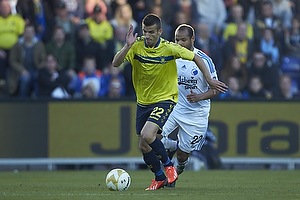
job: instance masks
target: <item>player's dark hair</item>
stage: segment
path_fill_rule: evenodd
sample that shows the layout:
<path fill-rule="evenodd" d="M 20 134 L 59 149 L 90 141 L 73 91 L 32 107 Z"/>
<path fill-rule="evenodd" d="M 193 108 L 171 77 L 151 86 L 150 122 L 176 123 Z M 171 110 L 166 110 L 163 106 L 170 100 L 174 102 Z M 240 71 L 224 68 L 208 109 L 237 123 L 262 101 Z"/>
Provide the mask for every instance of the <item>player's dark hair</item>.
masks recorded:
<path fill-rule="evenodd" d="M 146 26 L 151 26 L 156 25 L 156 26 L 158 30 L 161 29 L 162 25 L 161 19 L 158 15 L 154 14 L 151 13 L 151 14 L 146 15 L 143 20 L 142 23 Z"/>
<path fill-rule="evenodd" d="M 189 38 L 193 38 L 191 37 L 195 35 L 194 32 L 194 31 L 193 27 L 187 24 L 182 24 L 178 26 L 175 31 L 175 35 L 178 31 L 182 31 L 187 30 L 188 32 L 188 34 Z"/>

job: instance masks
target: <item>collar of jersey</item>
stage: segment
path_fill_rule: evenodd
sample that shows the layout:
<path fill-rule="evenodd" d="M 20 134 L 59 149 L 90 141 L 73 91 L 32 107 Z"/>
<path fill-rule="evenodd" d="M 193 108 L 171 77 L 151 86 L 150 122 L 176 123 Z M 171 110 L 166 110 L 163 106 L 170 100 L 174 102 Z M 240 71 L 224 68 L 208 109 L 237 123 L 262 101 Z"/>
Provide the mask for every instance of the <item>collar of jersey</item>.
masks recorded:
<path fill-rule="evenodd" d="M 160 37 L 159 40 L 154 47 L 155 48 L 159 46 L 161 39 Z M 146 48 L 149 48 L 146 43 L 144 38 L 144 43 Z"/>

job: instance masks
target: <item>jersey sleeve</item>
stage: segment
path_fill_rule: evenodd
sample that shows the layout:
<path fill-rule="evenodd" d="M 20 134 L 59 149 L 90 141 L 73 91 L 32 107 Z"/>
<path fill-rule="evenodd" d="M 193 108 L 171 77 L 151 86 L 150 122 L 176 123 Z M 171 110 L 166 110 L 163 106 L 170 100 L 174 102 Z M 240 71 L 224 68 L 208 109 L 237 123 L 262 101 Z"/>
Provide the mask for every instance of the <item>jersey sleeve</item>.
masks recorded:
<path fill-rule="evenodd" d="M 208 56 L 203 52 L 197 49 L 194 49 L 194 53 L 201 57 L 203 61 L 208 69 L 212 78 L 218 80 L 218 78 L 215 66 L 211 58 Z"/>
<path fill-rule="evenodd" d="M 127 61 L 131 63 L 132 63 L 132 60 L 134 56 L 134 52 L 137 52 L 135 51 L 137 47 L 137 40 L 141 39 L 139 38 L 137 38 L 137 39 L 133 45 L 131 47 L 127 53 L 124 59 L 124 62 Z"/>
<path fill-rule="evenodd" d="M 174 54 L 176 59 L 181 58 L 183 59 L 192 61 L 194 58 L 195 54 L 191 51 L 177 44 L 170 42 L 170 44 L 172 47 L 175 54 Z"/>

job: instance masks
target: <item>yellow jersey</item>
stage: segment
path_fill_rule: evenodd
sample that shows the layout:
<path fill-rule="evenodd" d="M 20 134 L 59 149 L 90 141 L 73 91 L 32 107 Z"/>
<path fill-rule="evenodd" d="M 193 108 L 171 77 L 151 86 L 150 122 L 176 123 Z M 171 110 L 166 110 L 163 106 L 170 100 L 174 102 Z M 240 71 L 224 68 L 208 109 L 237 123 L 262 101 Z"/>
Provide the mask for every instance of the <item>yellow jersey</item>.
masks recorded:
<path fill-rule="evenodd" d="M 4 17 L 0 16 L 0 49 L 4 49 L 7 50 L 11 49 L 18 40 L 19 36 L 23 34 L 25 26 L 25 22 L 23 18 L 19 15 L 11 15 L 6 18 L 2 18 Z"/>
<path fill-rule="evenodd" d="M 90 32 L 91 37 L 97 42 L 103 44 L 108 40 L 112 39 L 113 37 L 113 28 L 111 24 L 107 20 L 103 20 L 100 24 L 98 24 L 92 19 L 94 18 L 87 18 L 85 21 L 88 25 Z"/>
<path fill-rule="evenodd" d="M 136 93 L 138 103 L 144 105 L 154 104 L 155 103 L 168 100 L 171 100 L 177 103 L 178 99 L 177 76 L 177 69 L 175 59 L 182 58 L 188 60 L 193 60 L 195 55 L 193 52 L 179 45 L 161 38 L 159 40 L 155 47 L 149 48 L 146 44 L 143 35 L 142 37 L 138 37 L 126 55 L 125 60 L 130 62 L 132 66 L 132 79 L 133 83 Z"/>

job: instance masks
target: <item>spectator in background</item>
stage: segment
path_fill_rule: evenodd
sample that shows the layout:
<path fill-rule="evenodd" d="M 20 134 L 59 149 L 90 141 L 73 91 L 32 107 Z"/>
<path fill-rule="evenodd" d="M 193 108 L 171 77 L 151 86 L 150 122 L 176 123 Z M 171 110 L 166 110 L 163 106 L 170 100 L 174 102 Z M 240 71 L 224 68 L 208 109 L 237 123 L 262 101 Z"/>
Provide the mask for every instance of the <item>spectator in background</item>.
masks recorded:
<path fill-rule="evenodd" d="M 214 35 L 220 36 L 220 35 L 223 30 L 224 24 L 227 17 L 227 14 L 225 5 L 223 1 L 224 0 L 209 0 L 211 1 L 205 0 L 197 0 L 196 3 L 197 8 L 198 12 L 200 15 L 200 22 L 208 24 L 210 29 L 210 32 L 216 34 Z"/>
<path fill-rule="evenodd" d="M 271 99 L 272 96 L 270 92 L 265 88 L 263 83 L 260 77 L 255 75 L 249 78 L 249 82 L 247 88 L 247 89 L 245 92 L 246 97 L 250 100 L 262 100 Z"/>
<path fill-rule="evenodd" d="M 254 45 L 253 40 L 249 40 L 247 37 L 247 33 L 248 27 L 246 22 L 240 22 L 238 25 L 237 34 L 234 36 L 229 37 L 228 41 L 225 42 L 223 49 L 224 61 L 227 62 L 227 59 L 234 55 L 238 56 L 240 61 L 242 64 L 246 64 L 247 61 L 249 57 L 251 57 L 254 47 Z"/>
<path fill-rule="evenodd" d="M 76 24 L 79 24 L 85 17 L 85 0 L 58 0 L 64 2 L 66 6 L 67 12 L 68 10 L 68 15 L 70 18 L 70 20 Z"/>
<path fill-rule="evenodd" d="M 163 17 L 164 15 L 164 11 L 160 5 L 154 4 L 151 8 L 150 13 L 153 13 L 157 15 L 162 18 L 162 19 L 165 23 L 162 24 L 162 29 L 164 30 L 161 35 L 161 37 L 165 39 L 170 41 L 171 40 L 173 39 L 172 27 L 166 20 L 165 21 Z"/>
<path fill-rule="evenodd" d="M 75 97 L 78 98 L 96 98 L 105 96 L 105 92 L 106 86 L 104 86 L 109 84 L 107 83 L 105 79 L 103 74 L 101 70 L 96 69 L 96 59 L 93 57 L 85 57 L 84 60 L 83 70 L 78 73 L 78 79 L 75 91 Z"/>
<path fill-rule="evenodd" d="M 124 84 L 122 87 L 122 91 L 126 91 L 125 95 L 128 96 L 133 96 L 136 94 L 135 93 L 132 82 L 132 67 L 130 63 L 128 62 L 123 62 L 118 68 L 120 69 L 119 73 L 123 75 L 124 79 Z M 118 25 L 120 26 L 115 27 L 114 36 L 114 52 L 116 53 L 121 50 L 121 48 L 125 45 L 126 41 L 126 35 L 128 30 L 127 26 L 121 25 L 123 26 Z M 109 73 L 110 70 L 105 70 Z"/>
<path fill-rule="evenodd" d="M 236 77 L 238 80 L 239 84 L 239 89 L 243 90 L 246 86 L 248 81 L 248 76 L 247 72 L 246 65 L 241 63 L 238 57 L 239 56 L 234 55 L 230 57 L 225 64 L 224 68 L 220 71 L 220 76 L 221 80 L 229 80 L 229 77 Z"/>
<path fill-rule="evenodd" d="M 40 0 L 41 1 L 25 0 L 20 0 L 22 1 L 18 1 L 16 7 L 17 13 L 21 15 L 25 21 L 25 25 L 32 24 L 35 26 L 36 31 L 36 35 L 40 40 L 43 39 L 44 35 L 46 31 L 46 22 L 44 8 L 44 2 Z"/>
<path fill-rule="evenodd" d="M 260 5 L 261 1 L 259 0 L 237 0 L 237 3 L 241 5 L 243 8 L 243 19 L 249 23 L 253 26 L 255 23 L 256 18 L 258 18 L 260 13 Z"/>
<path fill-rule="evenodd" d="M 65 38 L 65 32 L 62 26 L 55 26 L 54 28 L 52 41 L 46 43 L 46 50 L 47 54 L 51 54 L 54 55 L 58 63 L 58 70 L 60 70 L 64 71 L 71 81 L 70 82 L 69 80 L 70 84 L 66 89 L 68 89 L 68 92 L 73 93 L 74 88 L 75 86 L 74 85 L 76 81 L 75 62 L 75 49 L 73 45 L 70 41 L 66 41 Z"/>
<path fill-rule="evenodd" d="M 143 0 L 128 0 L 128 2 L 131 6 L 133 11 L 133 16 L 134 20 L 138 23 L 138 30 L 141 29 L 141 25 L 140 25 L 142 21 L 142 20 L 146 14 L 148 14 L 145 4 L 145 1 Z M 138 31 L 139 34 L 141 34 L 141 31 Z"/>
<path fill-rule="evenodd" d="M 69 95 L 66 90 L 69 80 L 68 76 L 66 76 L 65 72 L 61 70 L 59 70 L 58 63 L 54 55 L 50 54 L 48 54 L 46 58 L 45 67 L 43 67 L 39 70 L 38 77 L 38 97 L 55 98 L 69 98 Z"/>
<path fill-rule="evenodd" d="M 254 35 L 255 41 L 259 41 L 261 37 L 262 31 L 263 30 L 266 28 L 270 28 L 273 32 L 275 36 L 275 37 L 280 38 L 282 37 L 283 31 L 282 22 L 279 18 L 274 15 L 272 2 L 268 1 L 263 1 L 260 6 L 261 15 L 257 18 L 256 19 L 254 26 Z"/>
<path fill-rule="evenodd" d="M 220 93 L 219 96 L 220 99 L 235 100 L 247 99 L 246 98 L 245 93 L 244 95 L 240 86 L 240 83 L 237 77 L 233 76 L 229 76 L 226 80 L 224 78 L 226 84 L 228 85 L 228 91 L 225 93 Z"/>
<path fill-rule="evenodd" d="M 174 1 L 166 0 L 144 0 L 145 2 L 145 6 L 147 9 L 147 14 L 150 13 L 152 13 L 153 7 L 153 6 L 157 6 L 161 7 L 162 11 L 161 16 L 160 16 L 163 21 L 167 24 L 171 24 L 174 16 L 173 7 L 174 9 Z"/>
<path fill-rule="evenodd" d="M 300 17 L 300 0 L 290 0 L 290 3 L 292 8 L 292 12 L 294 17 Z"/>
<path fill-rule="evenodd" d="M 110 20 L 110 24 L 112 25 L 115 30 L 117 26 L 125 26 L 127 29 L 128 31 L 130 24 L 133 26 L 134 30 L 135 31 L 138 25 L 137 23 L 133 18 L 132 8 L 131 8 L 130 4 L 126 3 L 121 5 L 120 5 L 117 7 L 116 8 L 114 16 L 115 17 Z M 126 37 L 126 36 L 127 35 L 123 36 Z"/>
<path fill-rule="evenodd" d="M 68 9 L 67 11 L 66 5 L 63 1 L 59 1 L 56 6 L 55 13 L 55 17 L 53 17 L 51 21 L 47 24 L 46 41 L 47 43 L 52 37 L 53 31 L 55 26 L 60 26 L 64 29 L 65 33 L 65 40 L 69 41 L 72 43 L 76 42 L 75 41 L 75 38 L 77 25 L 73 22 L 68 14 Z"/>
<path fill-rule="evenodd" d="M 18 40 L 19 36 L 23 34 L 25 25 L 25 22 L 23 18 L 19 15 L 12 15 L 11 12 L 11 8 L 8 0 L 1 0 L 0 3 L 0 86 L 0 90 L 4 90 L 4 93 L 6 93 L 7 83 L 7 73 L 9 53 L 10 49 L 15 45 Z"/>
<path fill-rule="evenodd" d="M 259 51 L 255 51 L 252 56 L 252 60 L 251 58 L 247 63 L 247 73 L 249 77 L 255 76 L 259 76 L 262 81 L 265 88 L 270 91 L 277 87 L 278 87 L 279 74 L 278 67 L 277 65 L 273 65 L 271 61 L 267 60 L 266 56 L 261 52 Z"/>
<path fill-rule="evenodd" d="M 280 62 L 280 57 L 281 57 L 280 52 L 281 48 L 280 45 L 277 40 L 274 36 L 272 30 L 268 28 L 264 28 L 266 29 L 262 30 L 262 38 L 261 38 L 257 48 L 267 56 L 267 58 L 271 60 L 273 64 L 276 64 Z"/>
<path fill-rule="evenodd" d="M 279 87 L 278 89 L 274 91 L 273 99 L 278 100 L 286 100 L 299 99 L 299 90 L 298 92 L 297 88 L 293 88 L 292 84 L 292 80 L 290 76 L 286 74 L 282 74 L 279 79 Z"/>
<path fill-rule="evenodd" d="M 202 23 L 198 23 L 196 26 L 195 31 L 195 47 L 199 48 L 209 56 L 211 57 L 215 64 L 217 71 L 221 70 L 223 66 L 222 48 L 222 44 L 219 41 L 216 35 L 210 33 L 210 30 L 207 24 Z"/>
<path fill-rule="evenodd" d="M 229 36 L 235 36 L 237 33 L 238 24 L 245 21 L 246 22 L 243 18 L 243 7 L 239 4 L 235 4 L 230 7 L 231 13 L 230 11 L 230 15 L 227 24 L 224 29 L 223 34 L 223 38 L 226 42 L 227 41 Z M 247 23 L 247 38 L 251 40 L 254 38 L 253 28 L 251 24 L 249 23 Z"/>
<path fill-rule="evenodd" d="M 187 15 L 184 11 L 178 10 L 179 11 L 175 11 L 174 18 L 174 19 L 171 26 L 172 26 L 172 31 L 170 32 L 175 33 L 176 28 L 180 25 L 183 24 L 190 24 L 190 23 L 189 19 Z"/>
<path fill-rule="evenodd" d="M 55 15 L 56 15 L 55 11 L 57 6 L 57 4 L 59 0 L 42 0 L 43 4 L 44 11 L 46 24 L 48 26 L 50 22 L 52 22 Z M 44 43 L 45 42 L 50 39 L 51 39 L 51 37 L 50 35 L 49 39 L 45 37 L 43 39 Z M 41 0 L 37 0 L 39 1 Z M 51 35 L 51 31 L 50 34 Z M 47 28 L 48 30 L 48 27 Z"/>
<path fill-rule="evenodd" d="M 113 28 L 109 21 L 104 17 L 103 13 L 102 8 L 97 5 L 96 5 L 94 9 L 93 17 L 90 17 L 85 20 L 85 23 L 88 24 L 88 25 L 92 39 L 95 41 L 99 43 L 106 49 L 107 47 L 107 43 L 108 41 L 113 39 Z"/>
<path fill-rule="evenodd" d="M 196 0 L 176 0 L 174 4 L 175 11 L 179 11 L 178 10 L 182 11 L 186 14 L 187 18 L 187 20 L 193 24 L 196 23 L 198 23 L 200 18 L 200 15 L 197 8 Z"/>
<path fill-rule="evenodd" d="M 125 45 L 126 41 L 125 42 L 127 31 L 128 31 L 128 27 L 125 25 L 117 25 L 114 29 L 114 45 L 112 46 L 114 54 L 121 50 L 124 45 Z M 120 65 L 120 69 L 123 70 L 124 68 L 124 67 L 129 63 L 125 62 Z"/>
<path fill-rule="evenodd" d="M 294 17 L 292 20 L 292 22 L 291 29 L 287 30 L 285 33 L 285 49 L 284 54 L 287 55 L 296 57 L 300 59 L 300 18 L 298 17 Z"/>
<path fill-rule="evenodd" d="M 117 8 L 118 7 L 123 5 L 129 2 L 126 0 L 111 0 L 111 2 L 109 6 L 110 6 L 110 8 L 112 16 L 115 16 L 115 12 Z"/>
<path fill-rule="evenodd" d="M 110 80 L 109 84 L 108 97 L 108 98 L 113 99 L 117 99 L 121 98 L 122 94 L 122 88 L 123 90 L 122 86 L 123 88 L 122 81 L 119 77 L 112 77 Z"/>
<path fill-rule="evenodd" d="M 72 43 L 68 41 L 65 40 L 65 31 L 63 27 L 61 26 L 55 26 L 53 30 L 53 34 L 52 41 L 49 41 L 46 45 L 46 50 L 47 54 L 51 54 L 54 55 L 58 62 L 59 66 L 59 70 L 67 70 L 71 71 L 75 69 L 75 51 Z"/>
<path fill-rule="evenodd" d="M 223 0 L 224 4 L 226 8 L 227 16 L 228 17 L 231 15 L 230 10 L 231 6 L 235 5 L 236 3 L 237 5 L 237 0 Z"/>
<path fill-rule="evenodd" d="M 284 28 L 285 29 L 289 29 L 291 26 L 291 20 L 293 16 L 291 7 L 290 2 L 290 0 L 271 0 L 271 1 L 273 5 L 273 11 L 274 15 L 280 19 Z"/>
<path fill-rule="evenodd" d="M 35 36 L 35 30 L 34 25 L 29 24 L 25 28 L 23 36 L 19 40 L 14 46 L 11 50 L 9 60 L 11 71 L 9 81 L 9 94 L 13 96 L 16 95 L 20 97 L 28 97 L 33 89 L 35 97 L 37 94 L 37 84 L 38 70 L 44 66 L 44 62 L 46 57 L 46 53 L 44 43 L 40 41 Z"/>
<path fill-rule="evenodd" d="M 103 20 L 107 20 L 107 15 L 108 9 L 106 4 L 104 0 L 85 0 L 85 8 L 86 18 L 94 17 L 95 9 L 96 6 L 100 8 L 99 10 L 101 10 L 101 13 L 98 14 L 100 15 L 99 18 L 101 18 Z"/>
<path fill-rule="evenodd" d="M 114 67 L 111 65 L 104 70 L 105 77 L 105 81 L 106 83 L 110 83 L 111 79 L 116 78 L 118 78 L 120 81 L 122 87 L 120 93 L 122 96 L 125 95 L 126 89 L 125 85 L 125 81 L 124 77 L 121 72 L 122 69 L 118 67 Z M 108 96 L 109 90 L 109 84 L 105 84 L 103 89 L 103 93 L 107 96 Z"/>
<path fill-rule="evenodd" d="M 123 69 L 122 74 L 124 78 L 124 84 L 125 92 L 125 96 L 136 98 L 136 96 L 132 80 L 132 66 L 129 62 L 124 68 L 124 71 Z"/>
<path fill-rule="evenodd" d="M 85 57 L 93 57 L 96 59 L 96 63 L 97 69 L 102 70 L 106 66 L 107 66 L 110 61 L 110 60 L 107 59 L 108 57 L 106 53 L 100 44 L 92 40 L 89 29 L 87 24 L 82 24 L 79 28 L 78 33 L 78 37 L 75 43 L 76 55 L 76 66 L 75 71 L 78 72 L 83 70 L 83 62 Z"/>

